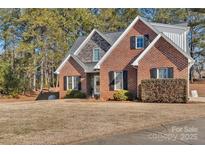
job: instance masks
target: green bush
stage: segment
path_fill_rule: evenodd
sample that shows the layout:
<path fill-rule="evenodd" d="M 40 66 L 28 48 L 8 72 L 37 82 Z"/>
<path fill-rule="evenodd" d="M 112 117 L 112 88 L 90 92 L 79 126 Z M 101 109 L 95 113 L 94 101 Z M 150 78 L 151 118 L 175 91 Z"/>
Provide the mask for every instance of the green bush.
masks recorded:
<path fill-rule="evenodd" d="M 187 80 L 183 79 L 152 79 L 148 80 L 142 80 L 141 85 L 140 97 L 143 102 L 149 102 L 168 103 L 185 103 L 188 101 L 187 84 Z"/>
<path fill-rule="evenodd" d="M 114 100 L 118 101 L 122 101 L 131 100 L 133 99 L 133 97 L 132 93 L 128 92 L 130 91 L 124 90 L 118 90 L 114 92 L 113 96 Z"/>
<path fill-rule="evenodd" d="M 78 90 L 68 90 L 66 94 L 65 98 L 86 98 L 86 95 L 82 92 Z"/>
<path fill-rule="evenodd" d="M 15 91 L 11 92 L 12 99 L 13 98 L 19 98 L 19 96 L 18 92 Z"/>

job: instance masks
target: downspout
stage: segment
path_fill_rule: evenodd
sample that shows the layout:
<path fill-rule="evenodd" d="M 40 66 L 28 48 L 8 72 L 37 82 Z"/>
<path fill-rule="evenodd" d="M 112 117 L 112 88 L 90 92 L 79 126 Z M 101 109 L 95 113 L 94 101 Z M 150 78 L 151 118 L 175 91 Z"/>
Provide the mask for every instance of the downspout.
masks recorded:
<path fill-rule="evenodd" d="M 186 31 L 186 43 L 187 41 L 188 42 L 187 37 L 189 31 L 190 33 L 190 38 L 191 36 L 190 41 L 191 41 L 190 43 L 190 47 L 189 48 L 188 43 L 186 45 L 186 49 L 188 53 L 189 51 L 188 55 L 189 53 L 192 58 L 193 48 L 192 40 L 193 38 L 193 31 L 192 30 L 194 29 L 190 28 L 188 29 L 190 30 Z M 192 60 L 188 62 L 188 98 L 189 100 L 191 96 L 190 95 L 190 80 L 192 80 L 192 75 L 190 73 L 191 68 L 194 64 L 195 62 L 196 61 Z"/>
<path fill-rule="evenodd" d="M 194 65 L 194 61 L 192 61 L 188 63 L 188 99 L 190 99 L 190 78 L 189 80 L 190 76 L 190 70 L 193 65 Z"/>

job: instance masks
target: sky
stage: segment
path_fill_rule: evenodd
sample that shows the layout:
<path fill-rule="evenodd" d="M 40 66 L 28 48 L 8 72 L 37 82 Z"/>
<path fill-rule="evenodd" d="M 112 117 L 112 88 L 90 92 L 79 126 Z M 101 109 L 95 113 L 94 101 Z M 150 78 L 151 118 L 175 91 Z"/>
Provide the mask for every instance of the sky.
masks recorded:
<path fill-rule="evenodd" d="M 4 42 L 0 41 L 0 54 L 2 54 L 3 50 L 3 45 L 2 47 L 3 43 Z"/>

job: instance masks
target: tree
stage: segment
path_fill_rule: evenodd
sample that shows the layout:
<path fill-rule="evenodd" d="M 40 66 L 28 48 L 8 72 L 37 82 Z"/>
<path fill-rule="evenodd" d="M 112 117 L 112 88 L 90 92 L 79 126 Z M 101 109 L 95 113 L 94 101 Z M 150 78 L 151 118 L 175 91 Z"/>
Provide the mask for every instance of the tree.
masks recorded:
<path fill-rule="evenodd" d="M 4 60 L 8 59 L 11 64 L 13 70 L 19 79 L 21 79 L 21 84 L 25 87 L 22 89 L 39 89 L 48 88 L 54 85 L 56 81 L 56 77 L 54 74 L 55 69 L 56 69 L 66 53 L 73 43 L 73 42 L 78 36 L 87 34 L 89 32 L 95 27 L 97 27 L 98 22 L 95 19 L 95 15 L 88 9 L 9 9 L 5 10 L 1 9 L 0 12 L 0 33 L 1 39 L 4 49 L 1 59 Z"/>
<path fill-rule="evenodd" d="M 202 64 L 204 63 L 205 55 L 204 50 L 205 46 L 204 25 L 204 9 L 134 9 L 136 8 L 128 9 L 117 8 L 115 9 L 94 8 L 96 9 L 0 9 L 0 45 L 4 51 L 0 51 L 0 93 L 11 94 L 12 92 L 23 93 L 33 90 L 53 87 L 57 82 L 56 74 L 54 76 L 54 71 L 59 65 L 64 56 L 69 50 L 77 37 L 87 35 L 95 28 L 103 32 L 121 31 L 125 29 L 133 20 L 138 15 L 140 15 L 151 21 L 173 24 L 187 22 L 191 28 L 193 42 L 191 55 L 198 61 L 195 66 L 200 73 Z M 10 83 L 15 86 L 16 87 L 11 87 Z"/>
<path fill-rule="evenodd" d="M 156 9 L 156 10 L 153 20 L 156 22 L 168 24 L 175 24 L 180 23 L 187 22 L 188 14 L 187 9 L 172 8 L 166 9 L 168 8 L 159 8 L 161 9 Z"/>
<path fill-rule="evenodd" d="M 195 59 L 195 63 L 192 68 L 191 71 L 191 78 L 193 81 L 194 74 L 195 72 L 198 73 L 200 79 L 202 77 L 201 74 L 201 73 L 204 69 L 205 57 L 205 21 L 204 17 L 205 13 L 205 9 L 189 9 L 188 14 L 189 12 L 189 20 L 188 20 L 190 28 L 191 36 L 191 40 L 192 40 L 190 45 L 191 49 L 191 56 Z"/>

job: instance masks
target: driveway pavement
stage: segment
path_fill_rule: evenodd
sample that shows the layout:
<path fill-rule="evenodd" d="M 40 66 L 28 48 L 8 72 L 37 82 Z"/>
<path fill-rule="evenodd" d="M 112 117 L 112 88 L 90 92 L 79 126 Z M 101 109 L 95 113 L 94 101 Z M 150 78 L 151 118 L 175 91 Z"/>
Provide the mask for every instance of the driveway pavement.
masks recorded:
<path fill-rule="evenodd" d="M 190 101 L 193 102 L 204 102 L 205 104 L 205 97 L 190 97 Z"/>
<path fill-rule="evenodd" d="M 128 134 L 127 134 L 112 136 L 100 139 L 91 142 L 83 143 L 86 144 L 91 144 L 110 145 L 116 145 L 123 144 L 127 145 L 129 144 L 134 145 L 138 144 L 143 145 L 148 145 L 152 144 L 156 145 L 167 144 L 165 145 L 186 144 L 205 144 L 205 118 L 196 118 L 198 119 L 174 123 L 174 124 L 165 125 L 161 125 L 160 127 L 149 129 L 144 130 Z"/>

